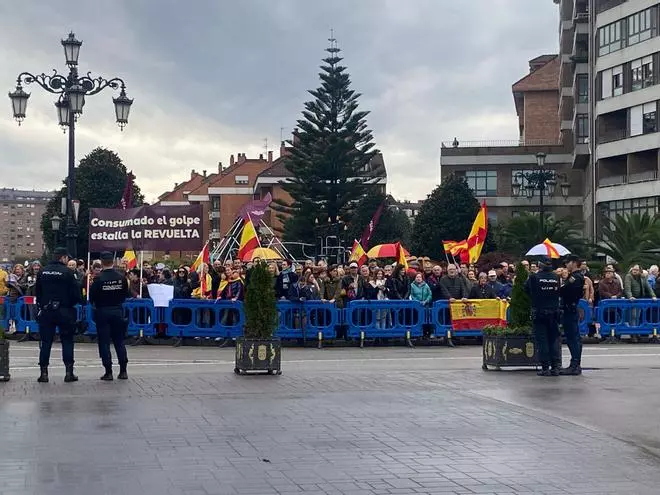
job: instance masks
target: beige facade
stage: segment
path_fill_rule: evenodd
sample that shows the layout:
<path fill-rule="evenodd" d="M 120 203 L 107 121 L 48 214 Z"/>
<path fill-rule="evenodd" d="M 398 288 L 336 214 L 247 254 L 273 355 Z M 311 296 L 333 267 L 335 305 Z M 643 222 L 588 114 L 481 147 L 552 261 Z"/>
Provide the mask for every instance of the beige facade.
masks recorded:
<path fill-rule="evenodd" d="M 40 191 L 30 191 L 2 188 L 0 192 L 0 262 L 12 262 L 18 259 L 39 259 L 44 251 L 44 243 L 40 223 L 48 203 L 55 194 L 54 192 Z"/>

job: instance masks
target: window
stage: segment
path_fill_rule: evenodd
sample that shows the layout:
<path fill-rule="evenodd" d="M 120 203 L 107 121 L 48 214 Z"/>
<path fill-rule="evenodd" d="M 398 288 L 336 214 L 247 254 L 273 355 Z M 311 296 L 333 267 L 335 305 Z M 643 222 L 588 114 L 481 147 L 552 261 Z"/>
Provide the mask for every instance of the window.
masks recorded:
<path fill-rule="evenodd" d="M 212 205 L 211 209 L 216 211 L 220 209 L 220 197 L 216 196 L 213 196 L 212 199 Z"/>
<path fill-rule="evenodd" d="M 643 113 L 642 117 L 643 121 L 642 127 L 643 131 L 643 134 L 654 133 L 658 131 L 657 120 L 657 106 L 655 102 L 647 104 L 643 105 Z"/>
<path fill-rule="evenodd" d="M 576 143 L 583 144 L 588 143 L 589 137 L 589 122 L 587 114 L 578 114 L 576 118 Z"/>
<path fill-rule="evenodd" d="M 237 176 L 239 175 L 235 176 L 235 184 L 248 184 L 249 182 L 249 177 L 247 176 Z"/>
<path fill-rule="evenodd" d="M 602 217 L 614 220 L 617 215 L 636 214 L 642 214 L 647 213 L 652 216 L 656 215 L 658 212 L 658 197 L 649 197 L 643 198 L 622 200 L 600 203 L 600 212 Z"/>
<path fill-rule="evenodd" d="M 465 171 L 465 177 L 468 185 L 472 190 L 476 196 L 497 196 L 497 171 Z"/>
<path fill-rule="evenodd" d="M 599 43 L 599 57 L 621 49 L 622 47 L 622 23 L 624 21 L 620 20 L 599 29 L 598 33 Z"/>
<path fill-rule="evenodd" d="M 617 66 L 612 69 L 612 96 L 618 96 L 623 94 L 623 66 Z"/>
<path fill-rule="evenodd" d="M 488 222 L 492 225 L 496 225 L 497 223 L 497 213 L 489 211 L 487 215 L 488 219 L 487 217 Z"/>
<path fill-rule="evenodd" d="M 577 98 L 577 103 L 588 103 L 588 75 L 584 74 L 577 75 L 577 89 L 578 93 Z"/>
<path fill-rule="evenodd" d="M 628 35 L 627 40 L 627 45 L 630 46 L 650 38 L 652 26 L 651 19 L 651 9 L 647 9 L 630 16 L 627 20 Z"/>

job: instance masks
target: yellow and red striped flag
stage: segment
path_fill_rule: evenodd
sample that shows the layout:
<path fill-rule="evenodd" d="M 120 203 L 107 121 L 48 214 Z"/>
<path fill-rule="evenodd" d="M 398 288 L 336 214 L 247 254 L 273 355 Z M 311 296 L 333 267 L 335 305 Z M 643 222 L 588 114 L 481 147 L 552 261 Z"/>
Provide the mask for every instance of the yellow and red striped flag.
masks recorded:
<path fill-rule="evenodd" d="M 246 219 L 244 223 L 238 254 L 238 258 L 242 260 L 249 252 L 261 246 L 259 240 L 255 227 L 253 223 L 250 219 Z"/>
<path fill-rule="evenodd" d="M 191 267 L 191 271 L 197 271 L 200 266 L 204 263 L 209 264 L 210 262 L 210 256 L 208 244 L 208 240 L 207 242 Z"/>
<path fill-rule="evenodd" d="M 136 267 L 137 265 L 137 261 L 135 253 L 133 250 L 126 250 L 124 253 L 123 260 L 126 264 L 127 265 L 127 269 L 130 270 Z"/>
<path fill-rule="evenodd" d="M 558 251 L 553 244 L 549 239 L 550 238 L 546 238 L 543 242 L 547 250 L 549 258 L 556 259 L 560 258 L 559 252 Z"/>
<path fill-rule="evenodd" d="M 361 244 L 358 240 L 354 240 L 354 243 L 352 249 L 350 258 L 349 263 L 354 261 L 358 263 L 359 266 L 362 266 L 368 259 L 367 255 L 363 248 Z"/>
<path fill-rule="evenodd" d="M 479 212 L 478 212 L 467 240 L 468 244 L 469 258 L 469 263 L 476 263 L 479 258 L 485 242 L 487 234 L 487 207 L 485 201 L 484 201 Z"/>
<path fill-rule="evenodd" d="M 397 260 L 398 264 L 403 265 L 404 269 L 408 271 L 408 265 L 405 253 L 405 251 L 402 246 L 400 242 L 397 242 L 396 245 Z"/>

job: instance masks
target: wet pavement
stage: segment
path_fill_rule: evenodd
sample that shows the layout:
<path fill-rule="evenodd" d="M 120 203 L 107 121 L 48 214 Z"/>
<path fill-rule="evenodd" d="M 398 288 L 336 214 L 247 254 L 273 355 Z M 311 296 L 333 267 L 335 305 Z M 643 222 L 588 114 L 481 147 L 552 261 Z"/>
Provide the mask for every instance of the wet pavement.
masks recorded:
<path fill-rule="evenodd" d="M 589 367 L 582 377 L 539 378 L 529 371 L 482 372 L 479 347 L 440 348 L 285 349 L 282 377 L 234 376 L 233 349 L 148 347 L 129 348 L 130 381 L 99 382 L 102 372 L 94 345 L 77 346 L 78 384 L 64 384 L 62 366 L 51 367 L 51 384 L 37 385 L 36 344 L 12 344 L 12 382 L 0 384 L 0 495 L 37 494 L 325 494 L 329 495 L 424 494 L 657 494 L 660 475 L 659 383 L 660 347 L 639 345 L 585 347 L 584 365 Z"/>

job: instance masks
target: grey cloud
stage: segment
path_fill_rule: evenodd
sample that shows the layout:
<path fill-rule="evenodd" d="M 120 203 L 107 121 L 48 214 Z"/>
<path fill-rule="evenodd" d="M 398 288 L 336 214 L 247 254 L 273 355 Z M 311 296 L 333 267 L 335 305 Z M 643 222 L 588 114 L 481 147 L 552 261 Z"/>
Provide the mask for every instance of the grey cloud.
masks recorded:
<path fill-rule="evenodd" d="M 78 159 L 98 145 L 114 148 L 138 177 L 138 181 L 150 200 L 186 176 L 190 168 L 211 170 L 232 153 L 245 152 L 251 155 L 263 152 L 263 138 L 276 150 L 282 126 L 289 134 L 311 89 L 318 85 L 318 70 L 333 27 L 356 90 L 362 93 L 362 107 L 370 111 L 369 124 L 388 165 L 390 189 L 397 197 L 420 199 L 437 184 L 440 140 L 445 139 L 516 139 L 517 127 L 510 85 L 527 72 L 527 60 L 539 54 L 557 51 L 557 7 L 549 0 L 476 0 L 468 3 L 433 0 L 336 0 L 328 3 L 305 0 L 178 1 L 174 0 L 69 1 L 65 10 L 60 5 L 28 0 L 17 10 L 8 3 L 0 3 L 0 61 L 5 69 L 0 75 L 0 86 L 10 90 L 20 70 L 46 71 L 64 64 L 59 40 L 72 28 L 84 42 L 81 53 L 81 70 L 124 77 L 135 103 L 128 128 L 122 134 L 115 128 L 110 93 L 90 98 L 80 123 L 77 149 Z M 57 187 L 66 169 L 66 140 L 56 126 L 51 96 L 35 88 L 28 107 L 28 117 L 21 129 L 12 124 L 9 110 L 0 117 L 0 167 L 7 185 L 35 184 L 25 177 L 40 177 L 39 187 Z"/>

